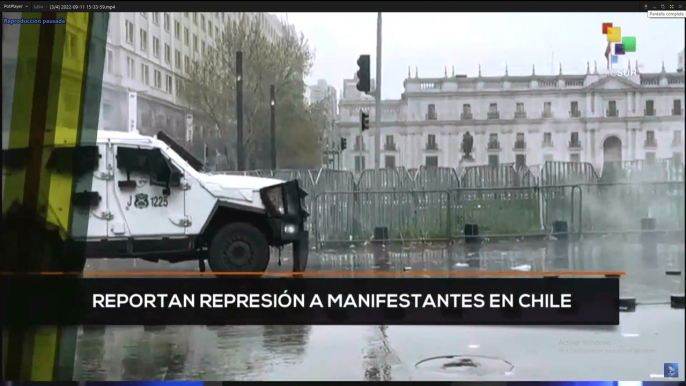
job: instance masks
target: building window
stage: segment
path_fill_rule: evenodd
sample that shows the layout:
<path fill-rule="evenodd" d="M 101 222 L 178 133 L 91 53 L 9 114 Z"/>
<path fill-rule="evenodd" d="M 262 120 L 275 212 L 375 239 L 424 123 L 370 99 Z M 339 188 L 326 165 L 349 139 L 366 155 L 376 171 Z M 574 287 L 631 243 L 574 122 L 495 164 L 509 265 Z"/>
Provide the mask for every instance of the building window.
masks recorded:
<path fill-rule="evenodd" d="M 153 12 L 152 15 L 153 16 L 152 19 L 154 24 L 159 25 L 159 12 Z"/>
<path fill-rule="evenodd" d="M 573 101 L 572 103 L 571 101 L 570 112 L 570 117 L 580 117 L 580 113 L 578 103 L 577 101 Z"/>
<path fill-rule="evenodd" d="M 517 154 L 516 157 L 515 166 L 517 170 L 526 166 L 526 155 L 524 154 Z"/>
<path fill-rule="evenodd" d="M 546 162 L 550 162 L 554 161 L 554 156 L 551 154 L 545 154 L 543 158 L 543 162 L 546 163 Z"/>
<path fill-rule="evenodd" d="M 390 169 L 395 169 L 396 165 L 395 163 L 396 157 L 394 156 L 387 156 L 389 155 L 385 156 L 385 168 Z"/>
<path fill-rule="evenodd" d="M 146 85 L 149 85 L 149 68 L 147 65 L 143 64 L 141 64 L 141 82 Z"/>
<path fill-rule="evenodd" d="M 437 118 L 436 109 L 434 104 L 429 104 L 428 107 L 428 111 L 426 119 L 429 120 L 436 120 Z"/>
<path fill-rule="evenodd" d="M 683 115 L 683 111 L 681 105 L 681 101 L 680 99 L 675 99 L 673 102 L 672 116 L 679 116 Z"/>
<path fill-rule="evenodd" d="M 181 30 L 181 26 L 180 22 L 175 20 L 174 23 L 174 35 L 176 39 L 180 39 Z"/>
<path fill-rule="evenodd" d="M 543 145 L 548 147 L 552 146 L 552 134 L 549 132 L 545 132 L 544 134 L 543 141 Z"/>
<path fill-rule="evenodd" d="M 570 162 L 580 163 L 580 154 L 576 153 L 570 155 Z"/>
<path fill-rule="evenodd" d="M 645 116 L 655 116 L 654 101 L 652 100 L 647 100 L 646 103 L 646 105 L 644 113 Z"/>
<path fill-rule="evenodd" d="M 190 59 L 188 55 L 185 55 L 184 58 L 184 68 L 187 73 L 190 69 Z"/>
<path fill-rule="evenodd" d="M 618 117 L 618 113 L 616 101 L 609 101 L 608 104 L 607 116 L 610 117 Z"/>
<path fill-rule="evenodd" d="M 525 138 L 524 133 L 518 133 L 516 134 L 515 149 L 525 149 L 526 147 Z"/>
<path fill-rule="evenodd" d="M 201 54 L 204 55 L 205 55 L 206 51 L 206 45 L 204 41 L 202 41 L 201 44 Z"/>
<path fill-rule="evenodd" d="M 206 30 L 205 16 L 201 15 L 201 29 L 204 33 Z"/>
<path fill-rule="evenodd" d="M 212 22 L 210 21 L 208 21 L 208 33 L 210 37 L 213 37 L 213 29 Z"/>
<path fill-rule="evenodd" d="M 394 151 L 397 149 L 396 148 L 393 135 L 386 135 L 385 140 L 384 149 L 390 151 Z"/>
<path fill-rule="evenodd" d="M 198 38 L 196 34 L 193 34 L 193 48 L 194 52 L 198 53 Z"/>
<path fill-rule="evenodd" d="M 147 18 L 147 13 L 145 12 L 140 12 L 141 16 L 145 18 Z"/>
<path fill-rule="evenodd" d="M 188 12 L 184 12 L 184 15 L 187 19 L 189 17 L 189 13 Z"/>
<path fill-rule="evenodd" d="M 169 13 L 165 13 L 164 16 L 164 27 L 165 31 L 169 32 L 170 30 L 170 24 L 171 18 Z"/>
<path fill-rule="evenodd" d="M 646 131 L 646 137 L 644 145 L 646 147 L 656 147 L 657 145 L 654 131 Z"/>
<path fill-rule="evenodd" d="M 432 134 L 429 134 L 427 140 L 427 147 L 426 145 L 427 150 L 437 150 L 436 136 Z"/>
<path fill-rule="evenodd" d="M 190 37 L 189 29 L 186 27 L 184 27 L 184 44 L 187 46 L 189 46 L 189 42 L 190 40 L 189 35 Z"/>
<path fill-rule="evenodd" d="M 215 38 L 219 38 L 219 28 L 215 26 Z"/>
<path fill-rule="evenodd" d="M 466 119 L 464 120 L 472 119 L 471 105 L 469 104 L 463 104 L 463 111 L 461 117 L 461 119 Z"/>
<path fill-rule="evenodd" d="M 516 105 L 515 118 L 518 119 L 526 118 L 526 113 L 524 103 L 516 103 Z"/>
<path fill-rule="evenodd" d="M 499 146 L 498 135 L 497 133 L 491 133 L 489 136 L 488 149 L 492 150 L 496 150 L 500 148 Z"/>
<path fill-rule="evenodd" d="M 171 46 L 165 43 L 165 61 L 166 63 L 170 63 L 171 61 Z"/>
<path fill-rule="evenodd" d="M 152 41 L 153 43 L 153 54 L 155 57 L 159 57 L 160 55 L 160 42 L 158 38 L 154 36 Z"/>
<path fill-rule="evenodd" d="M 113 74 L 113 51 L 108 49 L 107 52 L 107 60 L 106 58 L 107 64 L 106 62 L 107 73 Z"/>
<path fill-rule="evenodd" d="M 550 118 L 553 116 L 552 111 L 552 103 L 550 102 L 544 102 L 544 105 L 542 117 L 545 118 Z"/>
<path fill-rule="evenodd" d="M 148 36 L 147 31 L 141 28 L 140 31 L 140 49 L 142 52 L 146 52 L 147 50 L 147 42 Z"/>
<path fill-rule="evenodd" d="M 360 172 L 366 169 L 365 162 L 365 156 L 355 156 L 355 172 Z"/>
<path fill-rule="evenodd" d="M 162 88 L 162 79 L 161 72 L 158 70 L 154 70 L 154 87 L 160 89 Z"/>
<path fill-rule="evenodd" d="M 134 79 L 135 77 L 135 61 L 133 58 L 129 57 L 127 57 L 127 77 L 130 79 Z"/>
<path fill-rule="evenodd" d="M 182 70 L 182 56 L 180 51 L 179 50 L 175 50 L 175 68 Z"/>
<path fill-rule="evenodd" d="M 125 28 L 126 28 L 126 41 L 129 43 L 133 44 L 134 42 L 134 24 L 131 22 L 127 20 Z"/>
<path fill-rule="evenodd" d="M 196 26 L 198 24 L 198 20 L 197 16 L 198 16 L 196 12 L 193 12 L 193 22 Z"/>
<path fill-rule="evenodd" d="M 170 75 L 166 75 L 166 83 L 165 81 L 166 88 L 166 92 L 171 94 L 172 92 L 172 78 Z"/>
<path fill-rule="evenodd" d="M 425 159 L 425 166 L 428 167 L 438 167 L 438 157 L 436 156 L 427 156 Z"/>
<path fill-rule="evenodd" d="M 499 165 L 499 157 L 496 153 L 496 155 L 489 155 L 488 158 L 488 165 L 492 168 L 497 168 Z"/>
<path fill-rule="evenodd" d="M 580 148 L 581 146 L 579 138 L 579 133 L 577 132 L 572 132 L 571 135 L 569 146 L 571 148 Z"/>
<path fill-rule="evenodd" d="M 487 118 L 490 119 L 499 119 L 499 114 L 497 106 L 497 103 L 490 103 L 489 105 L 489 109 L 487 114 Z"/>
<path fill-rule="evenodd" d="M 674 164 L 678 165 L 682 163 L 683 163 L 683 157 L 681 152 L 674 152 L 673 155 L 672 159 Z"/>

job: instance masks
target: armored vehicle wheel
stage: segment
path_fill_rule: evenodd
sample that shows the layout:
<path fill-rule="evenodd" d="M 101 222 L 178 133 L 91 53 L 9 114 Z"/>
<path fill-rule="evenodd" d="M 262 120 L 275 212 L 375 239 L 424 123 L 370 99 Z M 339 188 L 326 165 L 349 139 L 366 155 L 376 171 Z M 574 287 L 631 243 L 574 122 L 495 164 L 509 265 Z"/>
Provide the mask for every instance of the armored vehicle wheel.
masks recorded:
<path fill-rule="evenodd" d="M 270 250 L 268 242 L 265 236 L 258 228 L 251 224 L 247 223 L 231 223 L 220 229 L 214 237 L 211 242 L 209 250 L 209 265 L 213 272 L 264 272 L 268 267 Z"/>

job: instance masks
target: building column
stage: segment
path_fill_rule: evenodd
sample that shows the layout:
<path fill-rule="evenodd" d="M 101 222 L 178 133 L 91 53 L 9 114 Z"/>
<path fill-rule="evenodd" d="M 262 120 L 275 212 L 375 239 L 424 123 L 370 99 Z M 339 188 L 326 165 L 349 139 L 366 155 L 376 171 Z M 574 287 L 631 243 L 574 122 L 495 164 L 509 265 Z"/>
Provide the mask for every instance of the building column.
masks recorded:
<path fill-rule="evenodd" d="M 474 148 L 479 150 L 475 157 L 475 163 L 478 165 L 488 164 L 488 153 L 487 146 L 488 134 L 482 131 L 478 132 L 475 131 L 473 135 L 474 137 Z"/>
<path fill-rule="evenodd" d="M 407 167 L 407 156 L 408 158 L 407 151 L 408 147 L 407 146 L 407 130 L 405 130 L 400 133 L 400 139 L 397 144 L 398 148 L 398 158 L 396 161 L 396 165 L 401 166 Z"/>
<path fill-rule="evenodd" d="M 596 154 L 596 150 L 595 146 L 596 141 L 595 137 L 596 135 L 596 130 L 591 128 L 590 133 L 590 150 L 591 162 L 593 165 L 597 165 Z"/>
<path fill-rule="evenodd" d="M 452 152 L 452 137 L 453 137 L 452 133 L 442 131 L 441 135 L 444 143 L 445 144 L 445 148 L 443 151 L 443 160 L 442 164 L 446 167 L 451 167 L 450 156 Z"/>
<path fill-rule="evenodd" d="M 415 132 L 413 135 L 413 148 L 415 152 L 414 160 L 413 164 L 413 168 L 420 168 L 422 164 L 421 157 L 422 159 L 422 153 L 423 153 L 421 145 L 421 137 L 422 137 L 420 133 Z"/>
<path fill-rule="evenodd" d="M 639 92 L 635 92 L 634 95 L 634 101 L 636 109 L 638 109 L 638 116 L 641 116 L 641 96 Z"/>
<path fill-rule="evenodd" d="M 461 139 L 460 133 L 456 131 L 457 132 L 451 133 L 453 151 L 451 151 L 452 158 L 450 166 L 454 168 L 458 167 L 462 158 L 462 153 L 461 144 L 460 137 Z"/>
<path fill-rule="evenodd" d="M 403 160 L 402 164 L 407 169 L 411 168 L 413 152 L 411 139 L 413 134 L 409 128 L 405 133 L 403 140 L 403 149 L 401 153 Z"/>

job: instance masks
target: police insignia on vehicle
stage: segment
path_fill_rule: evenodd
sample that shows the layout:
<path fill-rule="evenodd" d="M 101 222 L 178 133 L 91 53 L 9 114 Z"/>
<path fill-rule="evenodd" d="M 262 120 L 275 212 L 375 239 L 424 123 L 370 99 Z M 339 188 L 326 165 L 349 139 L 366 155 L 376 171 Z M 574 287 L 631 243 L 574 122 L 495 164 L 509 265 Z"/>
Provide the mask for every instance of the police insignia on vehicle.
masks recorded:
<path fill-rule="evenodd" d="M 149 195 L 145 194 L 140 193 L 142 194 L 137 194 L 135 197 L 135 202 L 134 204 L 136 208 L 143 209 L 147 208 L 149 205 L 148 196 Z"/>

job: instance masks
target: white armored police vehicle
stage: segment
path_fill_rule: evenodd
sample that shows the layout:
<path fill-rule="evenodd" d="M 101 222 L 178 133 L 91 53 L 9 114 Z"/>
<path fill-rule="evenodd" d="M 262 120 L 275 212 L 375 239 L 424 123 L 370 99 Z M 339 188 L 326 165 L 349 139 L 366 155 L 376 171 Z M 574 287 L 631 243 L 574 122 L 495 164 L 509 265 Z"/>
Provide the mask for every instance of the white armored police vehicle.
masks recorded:
<path fill-rule="evenodd" d="M 15 228 L 5 228 L 3 242 L 16 245 L 14 251 L 21 251 L 27 242 L 25 236 L 28 227 L 31 234 L 41 234 L 42 243 L 49 239 L 49 248 L 42 248 L 43 254 L 39 259 L 52 262 L 42 264 L 41 270 L 78 271 L 83 270 L 86 258 L 139 258 L 156 262 L 160 260 L 174 262 L 197 260 L 201 271 L 205 270 L 205 259 L 213 272 L 265 272 L 270 260 L 270 247 L 293 246 L 293 270 L 297 273 L 306 269 L 308 250 L 308 233 L 304 228 L 308 215 L 304 206 L 305 191 L 300 188 L 297 180 L 286 182 L 274 179 L 244 176 L 210 174 L 203 172 L 203 163 L 162 132 L 154 138 L 132 133 L 98 131 L 96 143 L 75 145 L 76 141 L 62 141 L 56 138 L 54 144 L 44 150 L 46 161 L 40 166 L 49 172 L 49 189 L 39 192 L 38 207 L 44 212 L 42 221 L 36 220 L 36 213 L 27 213 L 20 197 L 13 197 L 8 189 L 3 189 L 3 217 L 7 224 L 15 224 Z M 4 150 L 3 184 L 13 184 L 12 176 L 23 173 L 31 162 L 27 147 Z M 69 201 L 54 197 L 59 186 L 73 183 Z"/>

